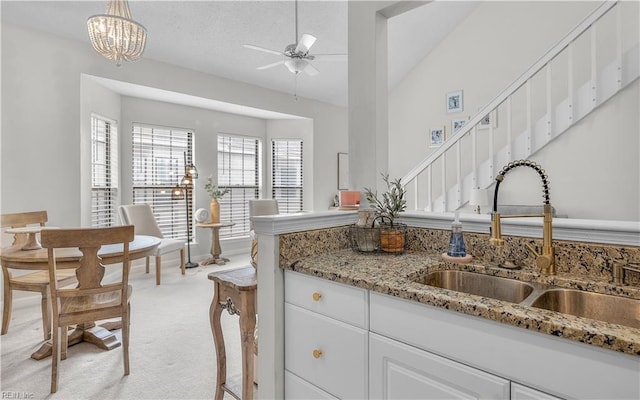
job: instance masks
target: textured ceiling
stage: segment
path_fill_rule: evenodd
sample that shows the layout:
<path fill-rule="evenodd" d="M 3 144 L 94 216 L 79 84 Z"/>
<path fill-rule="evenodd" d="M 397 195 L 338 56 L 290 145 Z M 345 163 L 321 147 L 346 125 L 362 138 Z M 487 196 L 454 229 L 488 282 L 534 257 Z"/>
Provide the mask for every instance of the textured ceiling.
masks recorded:
<path fill-rule="evenodd" d="M 144 57 L 291 94 L 296 90 L 298 96 L 317 100 L 341 106 L 347 106 L 347 61 L 330 61 L 314 60 L 313 65 L 321 72 L 316 76 L 299 75 L 295 84 L 294 75 L 282 65 L 266 70 L 256 70 L 257 67 L 279 61 L 282 57 L 245 48 L 242 44 L 251 44 L 279 51 L 295 41 L 295 3 L 290 1 L 147 1 L 129 0 L 133 18 L 148 29 L 148 41 Z M 477 6 L 478 2 L 432 2 L 389 20 L 389 83 L 393 86 L 448 33 Z M 89 43 L 85 21 L 91 15 L 105 13 L 107 1 L 1 1 L 2 21 L 24 26 Z M 318 38 L 310 53 L 347 53 L 347 1 L 313 1 L 301 0 L 298 5 L 299 34 L 310 33 Z"/>

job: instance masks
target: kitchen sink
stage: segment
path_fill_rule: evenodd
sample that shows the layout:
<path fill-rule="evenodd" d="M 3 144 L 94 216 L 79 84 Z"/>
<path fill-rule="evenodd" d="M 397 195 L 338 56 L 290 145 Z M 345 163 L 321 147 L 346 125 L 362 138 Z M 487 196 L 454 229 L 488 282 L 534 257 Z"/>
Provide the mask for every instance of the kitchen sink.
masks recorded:
<path fill-rule="evenodd" d="M 531 303 L 531 306 L 544 309 L 572 315 L 580 317 L 584 317 L 605 322 L 618 324 L 634 328 L 640 328 L 640 300 L 628 298 L 569 289 L 547 289 Z"/>
<path fill-rule="evenodd" d="M 521 281 L 465 271 L 453 270 L 441 270 L 428 273 L 424 278 L 414 281 L 419 283 L 440 288 L 481 296 L 514 303 L 520 303 L 532 293 L 535 288 L 531 285 Z"/>

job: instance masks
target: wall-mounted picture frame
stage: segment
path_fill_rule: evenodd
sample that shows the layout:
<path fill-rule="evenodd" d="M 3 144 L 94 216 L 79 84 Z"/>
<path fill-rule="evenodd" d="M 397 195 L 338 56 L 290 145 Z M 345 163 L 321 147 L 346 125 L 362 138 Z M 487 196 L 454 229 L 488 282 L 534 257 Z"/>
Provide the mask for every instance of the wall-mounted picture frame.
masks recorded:
<path fill-rule="evenodd" d="M 451 132 L 454 134 L 468 122 L 469 118 L 470 117 L 461 117 L 463 118 L 458 118 L 452 119 L 451 124 Z"/>
<path fill-rule="evenodd" d="M 444 143 L 445 139 L 445 129 L 444 125 L 439 127 L 431 128 L 429 132 L 429 147 L 433 148 L 434 147 L 438 147 L 442 145 Z"/>
<path fill-rule="evenodd" d="M 446 113 L 455 113 L 463 111 L 463 93 L 461 89 L 457 91 L 449 92 L 446 96 Z"/>
<path fill-rule="evenodd" d="M 478 129 L 489 129 L 490 127 L 495 128 L 497 128 L 497 110 L 493 110 L 483 118 L 482 118 L 478 124 Z"/>
<path fill-rule="evenodd" d="M 349 160 L 348 153 L 343 153 L 339 152 L 338 155 L 338 177 L 337 175 L 338 181 L 338 190 L 349 190 Z"/>

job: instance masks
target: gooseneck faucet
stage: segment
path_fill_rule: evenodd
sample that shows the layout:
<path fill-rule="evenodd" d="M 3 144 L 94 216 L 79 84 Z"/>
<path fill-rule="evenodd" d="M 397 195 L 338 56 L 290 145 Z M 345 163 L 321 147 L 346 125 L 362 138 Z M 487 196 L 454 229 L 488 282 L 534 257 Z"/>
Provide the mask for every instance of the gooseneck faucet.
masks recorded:
<path fill-rule="evenodd" d="M 552 243 L 552 208 L 549 197 L 549 184 L 548 177 L 543 169 L 539 165 L 532 161 L 528 160 L 517 160 L 509 163 L 499 172 L 495 179 L 496 180 L 491 221 L 491 233 L 490 244 L 498 247 L 504 245 L 504 241 L 501 236 L 501 218 L 530 217 L 543 217 L 543 243 L 541 252 L 536 251 L 531 245 L 526 244 L 527 248 L 536 256 L 536 264 L 542 273 L 552 275 L 556 275 L 554 249 Z M 524 214 L 500 215 L 497 210 L 498 194 L 500 184 L 504 179 L 506 173 L 519 166 L 531 167 L 541 176 L 543 187 L 543 214 Z"/>

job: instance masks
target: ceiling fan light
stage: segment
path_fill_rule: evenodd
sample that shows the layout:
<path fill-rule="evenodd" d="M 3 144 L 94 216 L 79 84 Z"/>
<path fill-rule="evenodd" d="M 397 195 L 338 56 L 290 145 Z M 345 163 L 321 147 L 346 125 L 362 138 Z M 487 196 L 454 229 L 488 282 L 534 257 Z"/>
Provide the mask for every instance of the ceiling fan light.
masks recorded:
<path fill-rule="evenodd" d="M 304 59 L 296 58 L 291 58 L 293 59 L 286 60 L 284 64 L 288 68 L 291 73 L 297 74 L 304 70 L 307 66 L 308 65 L 308 61 Z"/>

